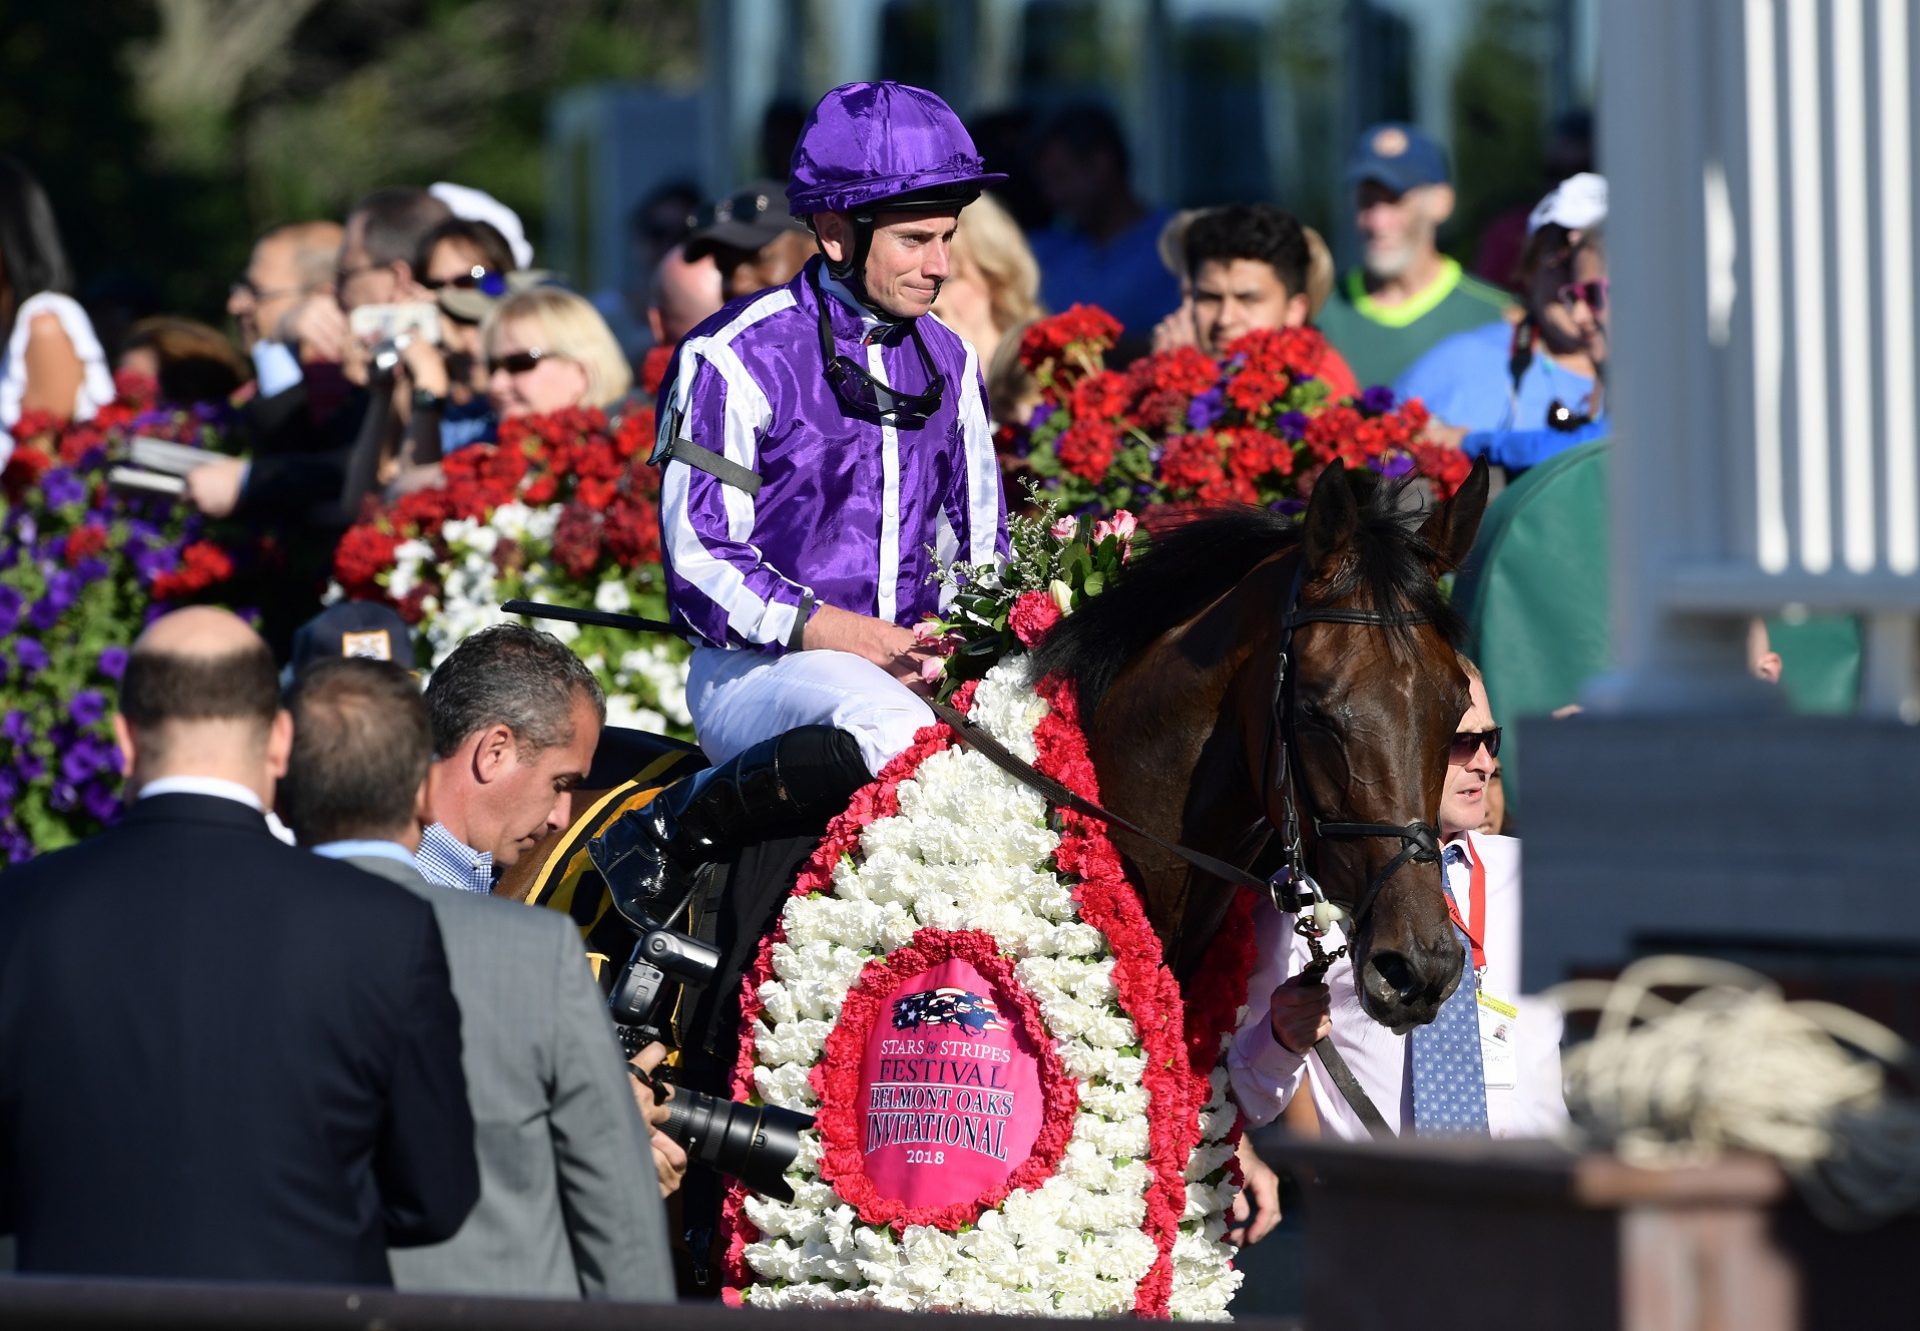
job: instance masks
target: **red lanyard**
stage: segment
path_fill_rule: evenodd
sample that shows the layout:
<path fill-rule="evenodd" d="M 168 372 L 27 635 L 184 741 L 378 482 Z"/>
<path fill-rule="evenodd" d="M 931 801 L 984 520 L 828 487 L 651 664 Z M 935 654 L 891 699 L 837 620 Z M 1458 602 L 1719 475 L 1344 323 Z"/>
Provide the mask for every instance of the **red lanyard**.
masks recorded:
<path fill-rule="evenodd" d="M 1446 893 L 1448 910 L 1453 923 L 1467 935 L 1471 947 L 1475 972 L 1484 971 L 1486 964 L 1484 944 L 1486 911 L 1486 878 L 1484 866 L 1472 846 L 1470 838 L 1463 836 L 1462 841 L 1470 866 L 1470 922 L 1462 919 L 1457 902 L 1451 892 Z"/>

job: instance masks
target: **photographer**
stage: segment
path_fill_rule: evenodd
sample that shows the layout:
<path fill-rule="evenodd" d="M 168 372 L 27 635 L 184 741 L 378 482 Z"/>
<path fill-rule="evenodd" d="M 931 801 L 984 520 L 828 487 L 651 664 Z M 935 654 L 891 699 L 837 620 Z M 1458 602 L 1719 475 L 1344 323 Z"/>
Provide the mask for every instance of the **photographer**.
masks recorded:
<path fill-rule="evenodd" d="M 610 1021 L 566 916 L 434 886 L 414 866 L 433 744 L 427 708 L 411 675 L 393 662 L 333 658 L 314 663 L 297 681 L 289 701 L 296 733 L 282 796 L 283 815 L 306 846 L 398 884 L 430 904 L 439 924 L 462 1017 L 462 1054 L 482 1176 L 481 1198 L 456 1236 L 438 1245 L 389 1254 L 397 1288 L 468 1293 L 665 1301 L 673 1298 L 662 1209 L 654 1197 L 647 1131 L 621 1069 Z"/>

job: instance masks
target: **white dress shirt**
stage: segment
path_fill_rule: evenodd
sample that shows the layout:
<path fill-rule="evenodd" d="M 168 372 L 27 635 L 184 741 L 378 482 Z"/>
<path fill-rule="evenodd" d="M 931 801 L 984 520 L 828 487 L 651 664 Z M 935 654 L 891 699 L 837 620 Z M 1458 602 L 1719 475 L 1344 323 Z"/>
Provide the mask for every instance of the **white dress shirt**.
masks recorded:
<path fill-rule="evenodd" d="M 1469 843 L 1486 870 L 1485 970 L 1480 979 L 1481 992 L 1520 1009 L 1510 1034 L 1514 1045 L 1513 1075 L 1504 1077 L 1489 1063 L 1487 1105 L 1490 1133 L 1496 1137 L 1555 1136 L 1566 1124 L 1559 1060 L 1560 1015 L 1550 1004 L 1520 996 L 1520 843 L 1512 838 L 1473 834 Z M 1251 1126 L 1275 1119 L 1298 1090 L 1304 1075 L 1325 1133 L 1343 1140 L 1369 1140 L 1369 1133 L 1315 1057 L 1293 1054 L 1274 1038 L 1269 1021 L 1271 992 L 1283 981 L 1304 969 L 1311 957 L 1305 940 L 1293 931 L 1293 919 L 1263 901 L 1256 908 L 1257 961 L 1249 983 L 1248 1010 L 1228 1053 L 1233 1094 Z M 1331 994 L 1332 1041 L 1391 1128 L 1400 1133 L 1412 1117 L 1408 1040 L 1374 1021 L 1362 1006 L 1350 960 L 1342 956 L 1325 974 Z M 1448 884 L 1465 919 L 1472 920 L 1471 867 L 1460 862 L 1449 866 Z"/>

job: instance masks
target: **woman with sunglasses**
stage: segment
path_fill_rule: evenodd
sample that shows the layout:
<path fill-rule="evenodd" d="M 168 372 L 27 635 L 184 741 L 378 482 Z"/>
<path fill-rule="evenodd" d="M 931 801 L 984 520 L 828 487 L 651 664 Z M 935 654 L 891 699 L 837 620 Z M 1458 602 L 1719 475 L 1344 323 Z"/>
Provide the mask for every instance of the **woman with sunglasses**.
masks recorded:
<path fill-rule="evenodd" d="M 572 408 L 611 409 L 627 397 L 632 383 L 631 368 L 603 317 L 588 300 L 559 286 L 545 285 L 510 294 L 493 308 L 480 328 L 489 399 L 499 419 L 548 414 Z"/>
<path fill-rule="evenodd" d="M 1608 201 L 1605 179 L 1583 172 L 1562 182 L 1532 210 L 1522 267 L 1527 304 L 1517 324 L 1499 322 L 1445 339 L 1417 361 L 1395 385 L 1397 395 L 1422 399 L 1434 419 L 1428 438 L 1517 473 L 1577 444 L 1604 436 L 1609 431 L 1604 407 L 1609 292 L 1603 230 Z"/>
<path fill-rule="evenodd" d="M 493 437 L 497 421 L 487 395 L 487 378 L 479 335 L 480 322 L 506 292 L 508 279 L 517 267 L 510 244 L 498 229 L 484 221 L 455 217 L 439 223 L 421 239 L 414 266 L 423 286 L 434 295 L 440 316 L 440 342 L 414 340 L 401 351 L 405 380 L 397 387 L 398 407 L 405 420 L 412 468 L 400 489 L 438 480 L 437 461 L 446 454 Z"/>

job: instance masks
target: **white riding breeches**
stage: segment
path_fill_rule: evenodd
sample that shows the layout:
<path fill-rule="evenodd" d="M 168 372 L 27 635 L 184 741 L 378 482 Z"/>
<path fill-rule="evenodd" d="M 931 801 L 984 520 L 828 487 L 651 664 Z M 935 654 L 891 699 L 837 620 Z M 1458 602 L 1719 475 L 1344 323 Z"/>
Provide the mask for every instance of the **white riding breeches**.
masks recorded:
<path fill-rule="evenodd" d="M 757 743 L 800 726 L 824 724 L 846 731 L 856 739 L 870 773 L 877 775 L 887 762 L 910 746 L 917 731 L 936 719 L 923 700 L 877 665 L 850 653 L 830 650 L 804 650 L 772 655 L 749 650 L 696 647 L 689 666 L 687 699 L 699 740 L 709 759 L 717 766 Z"/>

